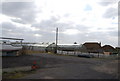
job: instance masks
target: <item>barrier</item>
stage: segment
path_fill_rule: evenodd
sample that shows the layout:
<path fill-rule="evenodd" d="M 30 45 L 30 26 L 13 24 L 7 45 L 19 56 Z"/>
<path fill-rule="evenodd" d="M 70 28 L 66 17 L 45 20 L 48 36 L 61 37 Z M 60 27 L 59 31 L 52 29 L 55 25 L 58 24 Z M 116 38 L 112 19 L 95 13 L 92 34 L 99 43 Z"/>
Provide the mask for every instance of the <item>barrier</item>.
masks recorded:
<path fill-rule="evenodd" d="M 35 70 L 39 68 L 36 61 L 34 61 L 31 67 L 32 70 Z"/>

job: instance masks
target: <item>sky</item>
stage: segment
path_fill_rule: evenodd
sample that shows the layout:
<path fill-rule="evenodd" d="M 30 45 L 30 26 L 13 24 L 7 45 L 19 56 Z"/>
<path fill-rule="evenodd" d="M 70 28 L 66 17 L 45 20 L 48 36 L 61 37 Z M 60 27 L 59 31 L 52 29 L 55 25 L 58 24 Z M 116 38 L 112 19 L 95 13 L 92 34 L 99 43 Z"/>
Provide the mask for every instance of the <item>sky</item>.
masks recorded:
<path fill-rule="evenodd" d="M 72 44 L 75 42 L 79 43 L 77 44 L 82 44 L 86 42 L 101 42 L 103 46 L 104 45 L 110 45 L 115 46 L 113 47 L 119 46 L 118 43 L 118 17 L 119 17 L 118 10 L 119 12 L 118 5 L 118 1 L 120 0 L 1 0 L 0 5 L 0 25 L 1 35 L 4 37 L 9 37 L 22 38 L 27 42 L 36 42 L 40 43 L 42 42 L 47 43 L 51 43 L 55 42 L 55 38 L 56 28 L 60 29 L 59 30 L 58 35 L 58 43 L 61 44 Z"/>

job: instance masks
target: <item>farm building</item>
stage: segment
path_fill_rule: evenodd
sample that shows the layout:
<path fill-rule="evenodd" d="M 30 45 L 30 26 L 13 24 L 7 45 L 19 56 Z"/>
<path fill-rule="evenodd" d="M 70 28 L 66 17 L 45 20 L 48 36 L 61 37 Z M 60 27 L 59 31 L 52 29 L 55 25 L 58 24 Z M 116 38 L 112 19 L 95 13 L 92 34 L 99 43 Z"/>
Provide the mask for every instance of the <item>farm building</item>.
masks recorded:
<path fill-rule="evenodd" d="M 106 45 L 102 46 L 102 48 L 104 53 L 108 53 L 111 54 L 115 52 L 115 48 L 110 45 Z"/>
<path fill-rule="evenodd" d="M 22 54 L 22 47 L 23 49 L 22 44 L 23 39 L 13 38 L 0 37 L 1 41 L 0 39 L 0 45 L 1 47 L 0 48 L 1 56 L 18 56 Z M 17 39 L 17 43 L 19 39 L 19 44 L 15 43 L 17 44 L 14 43 L 14 44 L 10 41 L 16 41 Z"/>
<path fill-rule="evenodd" d="M 120 54 L 120 47 L 116 47 L 115 49 L 118 54 Z"/>
<path fill-rule="evenodd" d="M 46 47 L 50 45 L 48 44 L 42 44 L 39 43 L 35 44 L 27 44 L 23 45 L 24 49 L 24 50 L 37 51 L 42 52 L 46 52 Z"/>
<path fill-rule="evenodd" d="M 103 51 L 101 47 L 101 43 L 95 42 L 87 42 L 83 44 L 86 48 L 87 52 L 92 53 L 102 53 Z"/>
<path fill-rule="evenodd" d="M 57 50 L 62 51 L 83 51 L 87 49 L 83 46 L 84 45 L 79 44 L 58 44 L 57 46 Z M 56 48 L 56 44 L 54 43 L 52 44 L 50 44 L 46 49 L 47 51 L 54 52 Z"/>

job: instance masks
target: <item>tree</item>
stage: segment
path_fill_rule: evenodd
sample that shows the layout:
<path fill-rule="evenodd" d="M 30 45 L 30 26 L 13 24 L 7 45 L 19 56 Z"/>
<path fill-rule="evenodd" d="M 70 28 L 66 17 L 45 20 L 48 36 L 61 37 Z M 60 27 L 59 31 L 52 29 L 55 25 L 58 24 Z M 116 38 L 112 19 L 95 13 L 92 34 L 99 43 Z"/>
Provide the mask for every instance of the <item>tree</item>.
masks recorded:
<path fill-rule="evenodd" d="M 77 44 L 77 42 L 74 42 L 74 44 Z"/>

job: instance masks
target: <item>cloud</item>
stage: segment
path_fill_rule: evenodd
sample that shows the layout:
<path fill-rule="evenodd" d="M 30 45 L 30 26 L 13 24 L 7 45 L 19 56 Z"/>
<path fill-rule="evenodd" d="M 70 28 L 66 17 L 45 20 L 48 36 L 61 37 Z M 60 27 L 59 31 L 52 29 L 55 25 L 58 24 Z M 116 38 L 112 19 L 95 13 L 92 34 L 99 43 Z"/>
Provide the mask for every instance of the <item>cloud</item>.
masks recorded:
<path fill-rule="evenodd" d="M 34 36 L 39 37 L 43 36 L 39 34 L 34 34 Z"/>
<path fill-rule="evenodd" d="M 119 37 L 118 36 L 118 31 L 111 31 L 110 33 L 109 31 L 109 36 Z"/>
<path fill-rule="evenodd" d="M 117 16 L 118 14 L 118 10 L 115 8 L 111 8 L 107 9 L 105 13 L 103 15 L 104 18 L 112 18 Z"/>
<path fill-rule="evenodd" d="M 2 28 L 7 30 L 8 29 L 12 29 L 16 28 L 15 25 L 14 25 L 9 22 L 3 22 L 2 24 Z"/>
<path fill-rule="evenodd" d="M 36 33 L 40 33 L 42 35 L 41 39 L 43 39 L 40 41 L 45 40 L 42 42 L 46 42 L 53 41 L 54 43 L 55 39 L 55 35 L 57 26 L 59 29 L 59 43 L 70 43 L 75 42 L 75 40 L 79 41 L 82 39 L 78 39 L 77 35 L 78 36 L 80 37 L 81 36 L 86 36 L 84 35 L 85 31 L 87 33 L 90 27 L 89 27 L 82 25 L 73 25 L 73 23 L 67 22 L 60 22 L 60 18 L 58 16 L 58 18 L 53 16 L 51 17 L 49 17 L 51 18 L 47 20 L 43 20 L 40 22 L 36 23 L 31 26 L 42 29 L 40 31 L 36 31 Z M 72 36 L 72 40 L 71 38 Z"/>
<path fill-rule="evenodd" d="M 34 27 L 30 25 L 24 24 L 19 25 L 17 21 L 17 24 L 16 22 L 12 23 L 14 22 L 3 22 L 2 25 L 2 36 L 9 37 L 24 38 L 25 40 L 26 41 L 37 42 L 41 40 L 41 41 L 46 42 L 52 41 L 53 43 L 55 36 L 55 32 L 54 34 L 51 30 L 51 27 L 49 26 L 50 22 L 52 25 L 52 21 L 54 24 L 54 21 L 58 20 L 52 17 L 51 20 L 47 20 L 45 24 L 45 20 L 42 25 L 43 27 L 42 28 L 38 27 Z M 45 26 L 45 30 L 44 28 Z M 42 29 L 44 30 L 41 30 Z"/>
<path fill-rule="evenodd" d="M 20 18 L 23 19 L 21 20 L 27 23 L 30 23 L 34 21 L 35 19 L 36 12 L 35 7 L 36 7 L 33 2 L 3 2 L 2 5 L 2 13 L 9 16 Z"/>
<path fill-rule="evenodd" d="M 93 41 L 102 42 L 103 46 L 105 44 L 110 44 L 111 45 L 112 43 L 113 46 L 117 46 L 118 39 L 116 38 L 118 38 L 116 34 L 118 33 L 115 31 L 104 32 L 100 32 L 96 31 L 98 32 L 92 32 L 88 33 L 88 34 L 85 39 L 87 40 L 85 41 Z"/>
<path fill-rule="evenodd" d="M 39 31 L 35 28 L 30 26 L 31 27 L 27 26 L 23 25 L 24 26 L 17 26 L 16 24 L 9 22 L 3 22 L 2 25 L 2 36 L 6 37 L 10 37 L 23 38 L 26 40 L 24 41 L 31 41 L 33 42 L 36 41 L 40 40 L 36 38 L 39 37 L 40 39 L 41 35 L 42 34 L 37 34 L 36 31 Z M 34 39 L 36 40 L 33 40 Z"/>
<path fill-rule="evenodd" d="M 63 34 L 71 35 L 75 35 L 81 33 L 79 30 L 75 29 L 68 29 L 62 33 L 65 33 Z"/>
<path fill-rule="evenodd" d="M 2 12 L 2 3 L 0 3 L 0 15 Z"/>
<path fill-rule="evenodd" d="M 51 16 L 49 19 L 43 20 L 40 22 L 38 22 L 34 24 L 32 24 L 32 26 L 38 28 L 42 29 L 42 31 L 53 32 L 57 29 L 55 28 L 59 28 L 59 31 L 62 32 L 66 30 L 67 29 L 73 28 L 74 27 L 72 23 L 60 22 L 61 17 L 60 19 L 60 17 Z"/>
<path fill-rule="evenodd" d="M 26 24 L 26 22 L 20 18 L 15 18 L 13 19 L 10 20 L 16 23 Z"/>
<path fill-rule="evenodd" d="M 48 32 L 53 32 L 54 33 L 55 32 L 57 27 L 59 28 L 59 31 L 60 33 L 72 35 L 72 34 L 75 35 L 73 34 L 83 33 L 83 31 L 86 32 L 88 31 L 90 27 L 89 27 L 82 25 L 74 25 L 73 23 L 69 22 L 60 22 L 60 18 L 59 18 L 52 16 L 53 17 L 49 17 L 51 18 L 47 20 L 43 20 L 40 22 L 38 22 L 32 25 L 32 27 L 40 28 L 41 30 L 47 33 Z"/>
<path fill-rule="evenodd" d="M 107 6 L 117 3 L 115 2 L 108 2 L 102 1 L 104 2 L 100 2 L 98 3 L 103 6 Z"/>
<path fill-rule="evenodd" d="M 98 4 L 100 4 L 102 6 L 107 6 L 118 3 L 120 1 L 118 0 L 99 0 Z"/>
<path fill-rule="evenodd" d="M 69 17 L 71 15 L 67 13 L 67 14 L 64 15 L 64 17 Z"/>
<path fill-rule="evenodd" d="M 21 31 L 22 33 L 22 31 L 16 27 L 17 26 L 9 22 L 3 22 L 2 25 L 2 35 L 4 36 L 11 37 L 16 35 L 17 36 L 22 35 Z"/>
<path fill-rule="evenodd" d="M 43 21 L 32 24 L 32 26 L 37 27 L 41 28 L 40 27 L 47 29 L 47 28 L 51 28 L 55 27 L 56 24 L 59 19 L 53 16 L 51 17 L 49 18 L 51 19 L 45 20 L 41 20 Z"/>
<path fill-rule="evenodd" d="M 100 42 L 100 41 L 105 44 L 109 44 L 116 45 L 117 43 L 116 38 L 117 40 L 117 20 L 116 22 L 117 16 L 117 8 L 112 5 L 117 5 L 113 3 L 101 3 L 102 5 L 99 4 L 93 1 L 94 2 L 89 2 L 78 0 L 56 0 L 48 1 L 40 0 L 36 0 L 35 5 L 34 2 L 8 2 L 2 3 L 3 15 L 0 15 L 0 22 L 3 18 L 2 29 L 3 27 L 3 36 L 8 37 L 12 37 L 23 38 L 26 40 L 24 41 L 37 42 L 55 42 L 55 38 L 56 30 L 57 26 L 59 29 L 59 35 L 58 33 L 59 39 L 59 43 L 72 43 L 76 42 L 80 44 L 85 42 L 88 41 L 95 41 Z"/>
<path fill-rule="evenodd" d="M 55 25 L 58 26 L 59 26 L 59 43 L 73 43 L 75 42 L 80 43 L 84 43 L 86 41 L 95 41 L 100 42 L 100 41 L 104 43 L 108 43 L 108 44 L 114 41 L 108 42 L 106 41 L 110 40 L 110 37 L 109 38 L 108 40 L 108 36 L 114 37 L 116 37 L 116 32 L 114 31 L 110 31 L 114 29 L 112 28 L 106 29 L 107 30 L 111 30 L 109 31 L 102 31 L 105 30 L 101 28 L 98 30 L 102 30 L 101 31 L 97 31 L 97 29 L 95 33 L 95 31 L 90 31 L 91 27 L 89 27 L 82 25 L 77 25 L 73 26 L 69 23 L 59 23 L 59 19 L 58 19 L 55 17 L 51 17 L 50 19 L 46 20 L 45 19 L 43 23 L 43 21 L 39 23 L 36 23 L 36 27 L 35 25 L 33 25 L 29 27 L 24 27 L 24 25 L 19 27 L 9 22 L 4 22 L 3 25 L 3 30 L 4 28 L 3 32 L 9 32 L 7 33 L 3 33 L 4 35 L 9 36 L 25 38 L 25 41 L 29 41 L 36 42 L 34 41 L 39 42 L 37 41 L 44 42 L 55 42 L 55 35 L 56 29 Z M 40 30 L 33 31 L 33 28 L 39 28 Z"/>

